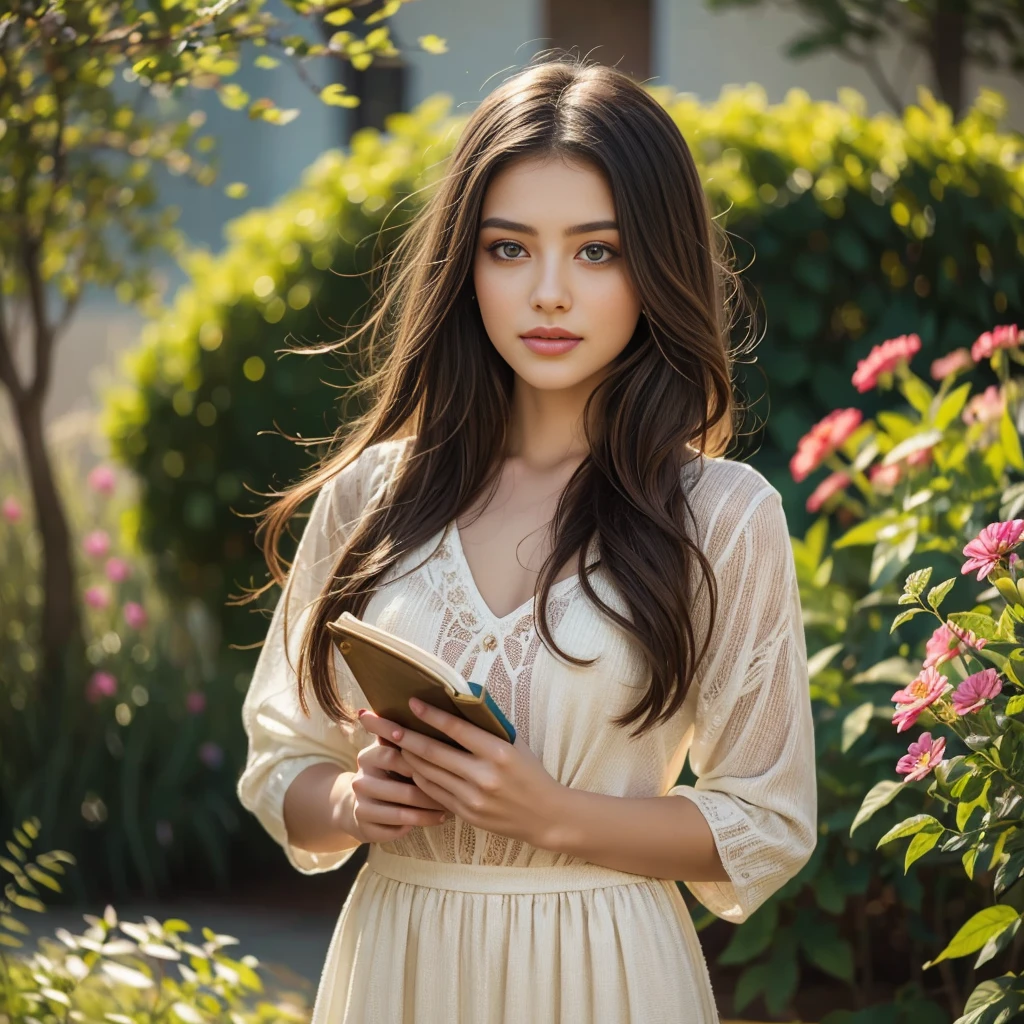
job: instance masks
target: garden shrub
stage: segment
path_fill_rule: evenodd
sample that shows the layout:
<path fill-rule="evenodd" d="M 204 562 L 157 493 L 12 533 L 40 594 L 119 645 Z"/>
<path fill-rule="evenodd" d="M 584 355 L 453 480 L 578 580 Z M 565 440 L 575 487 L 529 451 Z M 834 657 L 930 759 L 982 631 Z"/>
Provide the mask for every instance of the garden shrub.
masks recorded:
<path fill-rule="evenodd" d="M 857 406 L 835 409 L 800 440 L 790 463 L 793 475 L 816 483 L 810 506 L 823 512 L 807 541 L 795 543 L 798 569 L 813 588 L 804 594 L 815 703 L 820 809 L 818 849 L 787 895 L 790 902 L 757 924 L 758 914 L 739 927 L 733 944 L 744 945 L 762 990 L 779 985 L 780 946 L 799 944 L 820 911 L 832 915 L 843 934 L 832 946 L 833 964 L 845 964 L 858 1006 L 867 1005 L 883 978 L 898 998 L 884 1013 L 900 1012 L 900 999 L 929 1000 L 904 1019 L 986 1024 L 1013 1019 L 1024 999 L 1010 949 L 1024 906 L 1024 840 L 1021 805 L 1024 788 L 1024 670 L 1024 609 L 1015 550 L 1024 530 L 1024 455 L 1021 448 L 1021 379 L 1009 371 L 1024 360 L 1017 326 L 1003 324 L 928 367 L 934 387 L 909 367 L 922 348 L 915 334 L 894 338 L 875 348 L 854 372 L 865 392 L 888 392 L 905 403 L 866 419 Z M 882 1019 L 880 1006 L 826 1017 L 827 1024 L 866 1024 Z M 999 381 L 981 391 L 965 379 L 979 363 Z M 905 856 L 893 857 L 890 842 L 911 838 Z M 908 746 L 906 732 L 918 723 L 927 729 Z M 815 955 L 808 942 L 802 951 L 809 964 L 825 967 Z M 970 969 L 955 959 L 978 953 Z"/>
<path fill-rule="evenodd" d="M 102 916 L 84 915 L 88 928 L 78 936 L 61 927 L 52 938 L 42 938 L 33 952 L 22 950 L 29 930 L 19 916 L 19 910 L 45 913 L 46 906 L 36 895 L 36 883 L 59 894 L 65 864 L 75 864 L 75 858 L 61 849 L 28 857 L 41 825 L 37 819 L 28 819 L 12 832 L 14 841 L 6 843 L 11 857 L 0 857 L 0 868 L 13 879 L 5 886 L 7 901 L 0 899 L 0 1024 L 57 1024 L 68 1021 L 103 1021 L 112 1024 L 255 1024 L 307 1024 L 311 1011 L 303 993 L 288 991 L 266 993 L 258 959 L 249 953 L 236 959 L 224 952 L 239 940 L 203 927 L 201 940 L 184 920 L 145 918 L 144 922 L 121 921 L 113 906 L 107 905 Z"/>
<path fill-rule="evenodd" d="M 29 517 L 30 498 L 14 454 L 0 446 L 0 641 L 0 830 L 7 831 L 35 808 L 47 825 L 45 841 L 74 850 L 82 869 L 71 882 L 78 901 L 113 893 L 122 898 L 139 891 L 153 896 L 183 874 L 185 863 L 224 886 L 228 883 L 227 836 L 236 833 L 240 819 L 227 750 L 238 746 L 238 711 L 234 693 L 214 684 L 218 665 L 212 626 L 202 601 L 172 610 L 153 577 L 150 557 L 138 548 L 136 482 L 122 469 L 97 461 L 90 450 L 96 441 L 94 416 L 74 416 L 57 425 L 53 433 L 54 467 L 67 507 L 83 609 L 83 628 L 89 672 L 70 677 L 57 702 L 45 698 L 34 683 L 40 658 L 41 544 Z"/>

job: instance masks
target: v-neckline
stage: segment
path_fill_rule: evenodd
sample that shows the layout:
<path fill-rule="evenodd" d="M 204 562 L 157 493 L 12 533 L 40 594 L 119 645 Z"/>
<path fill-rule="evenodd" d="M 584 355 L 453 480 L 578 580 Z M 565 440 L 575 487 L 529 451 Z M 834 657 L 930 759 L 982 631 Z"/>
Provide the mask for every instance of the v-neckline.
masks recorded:
<path fill-rule="evenodd" d="M 457 555 L 465 579 L 471 590 L 479 611 L 485 615 L 492 623 L 499 626 L 523 614 L 528 610 L 532 611 L 536 600 L 535 596 L 525 601 L 505 615 L 499 616 L 494 613 L 483 597 L 476 582 L 466 556 L 457 520 L 452 520 L 448 528 L 453 540 L 453 548 Z M 549 591 L 550 597 L 579 583 L 579 572 L 553 583 Z"/>

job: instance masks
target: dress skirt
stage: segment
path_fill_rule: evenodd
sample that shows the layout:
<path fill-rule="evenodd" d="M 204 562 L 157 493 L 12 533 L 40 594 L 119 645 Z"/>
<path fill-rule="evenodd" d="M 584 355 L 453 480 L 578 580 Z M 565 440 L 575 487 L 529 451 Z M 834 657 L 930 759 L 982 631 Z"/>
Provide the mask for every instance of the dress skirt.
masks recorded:
<path fill-rule="evenodd" d="M 701 947 L 690 915 L 675 883 L 586 863 L 537 867 L 490 866 L 441 862 L 393 854 L 373 845 L 343 906 L 325 959 L 311 1024 L 497 1024 L 714 1024 L 719 1020 Z"/>

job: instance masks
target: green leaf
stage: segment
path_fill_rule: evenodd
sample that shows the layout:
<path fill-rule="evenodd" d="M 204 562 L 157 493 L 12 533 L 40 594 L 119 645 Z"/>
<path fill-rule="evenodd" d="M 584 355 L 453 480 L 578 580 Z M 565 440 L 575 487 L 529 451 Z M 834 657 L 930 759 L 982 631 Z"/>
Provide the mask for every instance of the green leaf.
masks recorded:
<path fill-rule="evenodd" d="M 936 611 L 938 611 L 943 601 L 957 581 L 955 577 L 943 582 L 930 589 L 927 595 L 927 603 Z"/>
<path fill-rule="evenodd" d="M 941 961 L 966 956 L 981 949 L 991 937 L 1011 925 L 1020 916 L 1014 908 L 1005 904 L 998 904 L 974 914 L 958 931 L 943 951 L 934 959 L 924 964 L 925 969 Z"/>
<path fill-rule="evenodd" d="M 890 842 L 900 838 L 916 835 L 926 829 L 930 832 L 937 831 L 940 835 L 944 827 L 933 816 L 921 813 L 908 818 L 894 826 L 883 836 L 879 840 L 876 845 L 876 849 Z"/>
<path fill-rule="evenodd" d="M 1024 470 L 1024 454 L 1022 450 L 1019 436 L 1014 422 L 1010 415 L 1009 406 L 1004 409 L 1000 422 L 1000 440 L 1008 463 L 1018 470 Z"/>
<path fill-rule="evenodd" d="M 901 686 L 909 685 L 919 674 L 919 663 L 898 657 L 890 657 L 855 675 L 850 680 L 852 684 L 866 684 L 883 682 L 897 684 Z"/>
<path fill-rule="evenodd" d="M 923 593 L 925 588 L 930 580 L 933 570 L 931 566 L 929 566 L 911 573 L 906 579 L 904 587 L 904 594 L 917 598 Z"/>
<path fill-rule="evenodd" d="M 328 24 L 335 26 L 341 26 L 352 20 L 354 16 L 352 10 L 348 7 L 341 7 L 331 12 L 325 16 L 323 20 Z"/>
<path fill-rule="evenodd" d="M 891 780 L 883 780 L 874 785 L 866 795 L 850 827 L 850 836 L 862 824 L 868 820 L 880 809 L 890 803 L 903 786 L 902 782 Z"/>
<path fill-rule="evenodd" d="M 895 527 L 899 522 L 891 511 L 887 511 L 883 515 L 866 520 L 856 525 L 835 541 L 833 548 L 839 548 L 876 543 L 883 529 Z"/>
<path fill-rule="evenodd" d="M 837 643 L 826 647 L 816 653 L 808 659 L 807 664 L 808 675 L 811 680 L 827 667 L 833 659 L 845 646 L 841 643 Z"/>
<path fill-rule="evenodd" d="M 948 617 L 956 626 L 974 632 L 979 639 L 995 640 L 1000 638 L 998 623 L 991 616 L 973 612 L 965 612 L 963 613 L 952 613 Z"/>
<path fill-rule="evenodd" d="M 1013 696 L 1008 700 L 1005 713 L 1008 715 L 1016 715 L 1024 711 L 1024 694 L 1018 694 Z"/>
<path fill-rule="evenodd" d="M 930 408 L 934 393 L 921 379 L 912 374 L 908 373 L 900 383 L 900 389 L 909 403 L 922 417 L 926 416 Z"/>
<path fill-rule="evenodd" d="M 321 100 L 328 105 L 343 107 L 354 107 L 359 105 L 359 100 L 358 96 L 347 93 L 344 86 L 339 83 L 331 83 L 322 89 L 319 95 Z"/>
<path fill-rule="evenodd" d="M 934 425 L 937 430 L 944 431 L 961 413 L 967 401 L 972 387 L 970 383 L 965 383 L 956 388 L 945 397 L 939 407 L 934 418 Z"/>
<path fill-rule="evenodd" d="M 760 963 L 747 968 L 739 977 L 735 986 L 733 998 L 733 1008 L 738 1014 L 759 995 L 763 993 L 770 980 L 771 969 L 768 963 Z"/>
<path fill-rule="evenodd" d="M 852 949 L 849 942 L 835 935 L 804 946 L 804 953 L 811 963 L 823 971 L 843 981 L 853 982 L 854 968 Z"/>
<path fill-rule="evenodd" d="M 906 851 L 904 869 L 905 875 L 913 863 L 933 848 L 942 836 L 944 830 L 940 824 L 937 828 L 931 828 L 922 831 L 913 837 Z"/>
<path fill-rule="evenodd" d="M 769 946 L 778 924 L 778 903 L 771 901 L 764 905 L 746 921 L 736 928 L 731 939 L 716 962 L 724 965 L 741 964 L 746 963 L 763 953 Z"/>
<path fill-rule="evenodd" d="M 896 463 L 919 451 L 932 447 L 942 441 L 943 435 L 939 430 L 929 430 L 915 436 L 910 437 L 898 444 L 883 457 L 881 464 L 885 466 Z"/>
<path fill-rule="evenodd" d="M 869 701 L 862 704 L 846 715 L 842 725 L 841 752 L 845 753 L 866 731 L 874 712 L 874 703 Z"/>
<path fill-rule="evenodd" d="M 910 620 L 916 615 L 924 611 L 924 609 L 917 607 L 903 612 L 896 616 L 890 628 L 890 635 L 901 625 Z"/>

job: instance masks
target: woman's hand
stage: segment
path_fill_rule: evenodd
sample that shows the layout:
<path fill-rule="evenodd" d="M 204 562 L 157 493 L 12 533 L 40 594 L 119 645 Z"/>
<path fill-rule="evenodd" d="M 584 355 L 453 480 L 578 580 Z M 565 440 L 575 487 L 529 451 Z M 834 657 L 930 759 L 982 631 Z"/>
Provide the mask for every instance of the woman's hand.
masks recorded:
<path fill-rule="evenodd" d="M 357 754 L 357 769 L 342 800 L 340 812 L 342 830 L 363 842 L 388 842 L 404 837 L 415 825 L 428 826 L 440 824 L 448 817 L 444 807 L 413 784 L 392 779 L 387 772 L 394 772 L 412 778 L 412 770 L 400 749 L 378 736 Z M 368 718 L 377 718 L 371 713 L 363 713 L 362 718 L 364 725 Z"/>
<path fill-rule="evenodd" d="M 551 776 L 520 736 L 513 745 L 454 715 L 413 699 L 409 706 L 417 716 L 464 747 L 465 752 L 415 731 L 407 730 L 370 712 L 363 715 L 360 724 L 377 736 L 396 743 L 410 769 L 409 773 L 419 790 L 476 827 L 542 847 L 552 825 L 557 823 L 559 800 L 565 788 Z"/>

